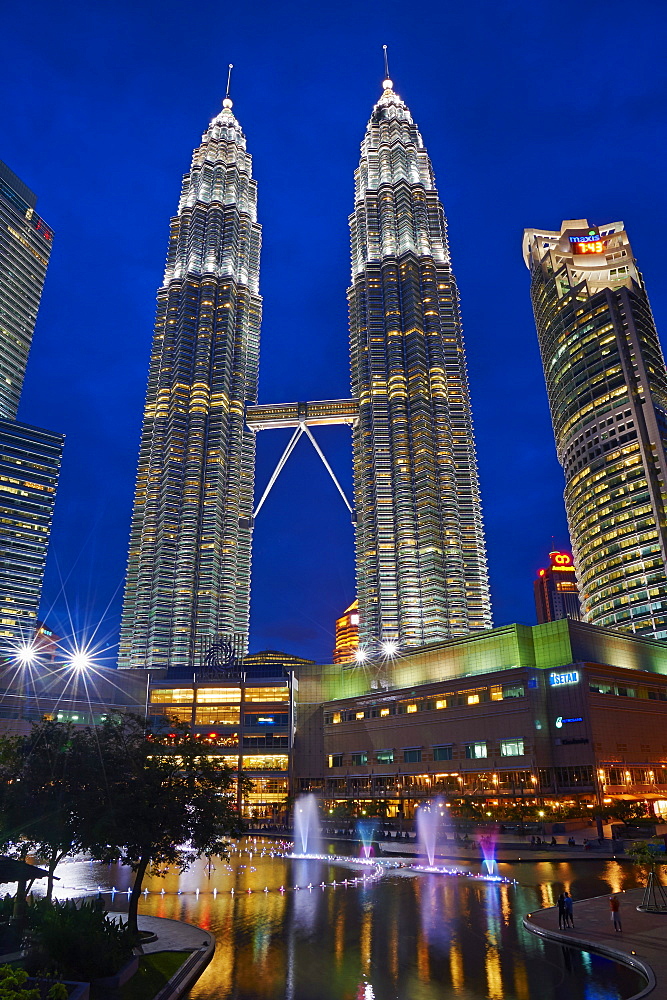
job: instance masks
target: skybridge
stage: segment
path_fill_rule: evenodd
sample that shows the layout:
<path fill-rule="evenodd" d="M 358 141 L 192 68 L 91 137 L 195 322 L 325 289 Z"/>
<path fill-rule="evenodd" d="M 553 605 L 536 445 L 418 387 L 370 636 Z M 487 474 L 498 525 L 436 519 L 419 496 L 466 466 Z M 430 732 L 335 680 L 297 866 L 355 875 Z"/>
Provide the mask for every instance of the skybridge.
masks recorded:
<path fill-rule="evenodd" d="M 314 426 L 341 425 L 353 426 L 357 423 L 359 414 L 359 405 L 357 399 L 334 400 L 246 406 L 246 424 L 252 432 L 269 429 L 294 428 L 294 433 L 281 457 L 253 514 L 253 519 L 256 518 L 270 491 L 303 433 L 308 437 L 338 490 L 354 521 L 355 517 L 353 506 L 349 502 L 332 469 L 314 437 L 310 428 Z"/>

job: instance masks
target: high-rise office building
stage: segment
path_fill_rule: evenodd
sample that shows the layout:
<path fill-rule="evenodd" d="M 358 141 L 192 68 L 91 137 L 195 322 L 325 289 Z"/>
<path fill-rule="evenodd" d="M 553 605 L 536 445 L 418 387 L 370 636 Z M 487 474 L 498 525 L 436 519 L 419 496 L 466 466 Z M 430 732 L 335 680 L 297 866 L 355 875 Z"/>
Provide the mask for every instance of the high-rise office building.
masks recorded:
<path fill-rule="evenodd" d="M 660 639 L 667 637 L 667 373 L 645 288 L 623 222 L 591 227 L 586 219 L 564 221 L 559 232 L 531 229 L 524 231 L 523 257 L 531 272 L 531 293 L 558 455 L 565 472 L 565 500 L 584 621 Z"/>
<path fill-rule="evenodd" d="M 554 550 L 549 553 L 549 566 L 539 569 L 534 584 L 534 592 L 537 620 L 538 624 L 569 618 L 581 620 L 581 613 L 576 576 L 572 558 L 569 553 Z"/>
<path fill-rule="evenodd" d="M 236 648 L 246 646 L 249 615 L 250 553 L 254 475 L 254 434 L 245 428 L 245 404 L 256 403 L 261 305 L 258 289 L 261 231 L 257 221 L 257 191 L 243 133 L 227 97 L 220 112 L 211 122 L 193 156 L 190 170 L 184 177 L 177 215 L 172 219 L 165 277 L 157 297 L 157 313 L 140 450 L 121 632 L 119 666 L 146 668 L 199 663 L 223 636 Z"/>
<path fill-rule="evenodd" d="M 0 160 L 0 420 L 16 420 L 26 366 L 52 245 L 53 232 L 35 211 L 37 196 Z"/>
<path fill-rule="evenodd" d="M 36 625 L 65 436 L 15 421 L 52 244 L 53 232 L 35 210 L 37 197 L 4 163 L 0 162 L 0 652 L 9 656 L 18 644 L 32 641 Z"/>
<path fill-rule="evenodd" d="M 352 284 L 348 292 L 351 342 L 352 392 L 359 405 L 359 419 L 354 431 L 354 481 L 356 516 L 357 578 L 361 644 L 384 640 L 415 647 L 492 626 L 480 496 L 457 285 L 452 271 L 445 218 L 428 153 L 408 109 L 386 78 L 382 96 L 374 108 L 361 147 L 361 160 L 355 175 L 355 209 L 351 216 Z"/>
<path fill-rule="evenodd" d="M 64 436 L 14 421 L 0 420 L 0 652 L 6 655 L 18 643 L 32 641 L 38 624 L 38 612 L 64 442 Z"/>
<path fill-rule="evenodd" d="M 333 653 L 333 663 L 342 663 L 354 660 L 359 646 L 359 619 L 358 602 L 356 599 L 335 622 L 335 647 Z"/>

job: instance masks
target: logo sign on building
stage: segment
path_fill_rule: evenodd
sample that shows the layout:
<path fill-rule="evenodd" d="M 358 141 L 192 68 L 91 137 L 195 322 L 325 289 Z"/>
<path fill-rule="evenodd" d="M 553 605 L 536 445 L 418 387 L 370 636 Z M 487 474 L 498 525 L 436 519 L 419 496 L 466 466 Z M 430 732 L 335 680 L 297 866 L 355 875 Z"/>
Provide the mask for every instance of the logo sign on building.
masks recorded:
<path fill-rule="evenodd" d="M 549 673 L 549 684 L 551 687 L 555 687 L 571 685 L 579 683 L 580 677 L 578 671 L 574 670 L 573 671 L 555 672 Z"/>
<path fill-rule="evenodd" d="M 581 236 L 570 236 L 569 239 L 572 249 L 575 254 L 598 254 L 603 252 L 604 248 L 599 234 L 592 230 L 587 235 Z"/>
<path fill-rule="evenodd" d="M 568 718 L 558 717 L 555 722 L 556 728 L 562 728 L 563 725 L 571 723 L 578 723 L 583 721 L 583 717 L 578 717 Z"/>

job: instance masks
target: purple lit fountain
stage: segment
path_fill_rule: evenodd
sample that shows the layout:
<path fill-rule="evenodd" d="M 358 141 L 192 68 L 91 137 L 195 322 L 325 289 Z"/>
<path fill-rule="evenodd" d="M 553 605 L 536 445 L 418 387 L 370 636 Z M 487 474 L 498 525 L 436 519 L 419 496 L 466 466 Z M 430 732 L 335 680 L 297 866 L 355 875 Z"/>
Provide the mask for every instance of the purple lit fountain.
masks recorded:
<path fill-rule="evenodd" d="M 294 852 L 306 855 L 321 854 L 321 832 L 317 798 L 312 793 L 298 797 L 295 805 L 293 822 L 294 832 Z"/>
<path fill-rule="evenodd" d="M 482 849 L 483 857 L 483 866 L 488 876 L 497 876 L 498 872 L 497 863 L 495 857 L 495 839 L 491 836 L 485 836 L 480 839 L 480 845 Z"/>
<path fill-rule="evenodd" d="M 376 820 L 369 818 L 364 819 L 360 819 L 357 824 L 357 831 L 362 847 L 362 853 L 364 857 L 368 859 L 370 857 L 373 838 L 376 826 Z"/>
<path fill-rule="evenodd" d="M 417 819 L 418 841 L 422 852 L 427 855 L 429 866 L 433 867 L 436 852 L 438 828 L 441 822 L 442 799 L 438 798 L 422 804 L 417 811 Z"/>

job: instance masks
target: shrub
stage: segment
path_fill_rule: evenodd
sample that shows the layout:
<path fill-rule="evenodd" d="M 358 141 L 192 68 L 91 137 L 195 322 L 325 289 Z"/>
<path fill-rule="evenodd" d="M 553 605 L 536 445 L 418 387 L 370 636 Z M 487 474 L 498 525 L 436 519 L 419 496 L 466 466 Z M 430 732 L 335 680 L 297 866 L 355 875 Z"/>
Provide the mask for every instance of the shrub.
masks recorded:
<path fill-rule="evenodd" d="M 27 985 L 28 975 L 23 969 L 17 968 L 7 965 L 2 965 L 0 968 L 0 1000 L 40 1000 L 40 995 L 39 990 L 32 988 Z"/>
<path fill-rule="evenodd" d="M 26 957 L 26 967 L 29 971 L 65 979 L 84 981 L 114 975 L 132 956 L 132 940 L 126 926 L 108 918 L 101 900 L 96 899 L 76 905 L 74 901 L 39 901 L 30 909 L 29 924 L 35 936 L 35 943 Z"/>

